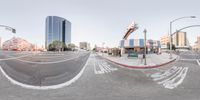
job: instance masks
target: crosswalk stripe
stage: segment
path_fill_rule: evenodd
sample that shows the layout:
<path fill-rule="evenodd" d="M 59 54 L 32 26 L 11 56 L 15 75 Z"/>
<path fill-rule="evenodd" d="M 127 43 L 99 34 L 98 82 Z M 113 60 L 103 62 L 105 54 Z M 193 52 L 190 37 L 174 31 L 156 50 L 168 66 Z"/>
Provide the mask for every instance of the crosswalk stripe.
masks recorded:
<path fill-rule="evenodd" d="M 181 69 L 177 71 L 177 72 L 167 79 L 163 81 L 159 82 L 158 83 L 158 84 L 162 84 L 167 82 L 168 81 L 169 81 L 178 75 L 182 70 L 182 67 Z"/>
<path fill-rule="evenodd" d="M 153 80 L 157 82 L 157 84 L 161 85 L 166 88 L 171 89 L 175 88 L 176 87 L 181 84 L 186 76 L 188 69 L 188 67 L 179 67 L 175 66 L 173 67 L 172 67 L 169 69 L 163 72 L 153 73 L 155 74 L 150 75 L 150 76 Z"/>
<path fill-rule="evenodd" d="M 182 83 L 185 77 L 188 70 L 188 68 L 184 68 L 178 76 L 167 83 L 163 84 L 166 88 L 170 88 L 171 89 L 175 87 L 176 87 Z M 179 78 L 181 79 L 177 82 L 173 82 L 177 79 Z"/>
<path fill-rule="evenodd" d="M 171 70 L 166 71 L 165 73 L 160 76 L 161 77 L 154 78 L 155 81 L 163 79 L 167 77 L 181 69 L 181 67 L 176 68 L 178 67 L 175 68 Z"/>
<path fill-rule="evenodd" d="M 200 63 L 198 58 L 197 60 L 196 60 L 198 65 L 200 66 Z"/>
<path fill-rule="evenodd" d="M 112 68 L 108 63 L 103 60 L 95 60 L 94 65 L 94 73 L 97 74 L 101 74 L 108 73 L 114 71 L 118 70 L 116 69 L 118 68 Z M 97 70 L 97 66 L 99 69 L 100 70 Z"/>

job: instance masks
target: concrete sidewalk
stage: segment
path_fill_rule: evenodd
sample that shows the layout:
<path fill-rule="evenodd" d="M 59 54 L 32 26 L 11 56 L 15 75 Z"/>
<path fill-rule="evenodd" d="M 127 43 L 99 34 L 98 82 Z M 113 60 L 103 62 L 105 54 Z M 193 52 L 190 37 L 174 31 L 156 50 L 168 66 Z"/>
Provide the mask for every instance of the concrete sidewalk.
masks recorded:
<path fill-rule="evenodd" d="M 144 65 L 144 59 L 134 58 L 133 57 L 131 58 L 126 57 L 129 55 L 125 54 L 122 57 L 109 55 L 105 53 L 96 53 L 106 59 L 115 63 L 121 65 L 125 67 L 134 68 L 153 68 L 162 66 L 172 62 L 176 60 L 178 56 L 174 54 L 172 55 L 172 59 L 169 59 L 169 54 L 167 53 L 163 53 L 159 55 L 155 54 L 147 54 L 147 60 L 146 58 L 147 64 L 148 65 Z"/>

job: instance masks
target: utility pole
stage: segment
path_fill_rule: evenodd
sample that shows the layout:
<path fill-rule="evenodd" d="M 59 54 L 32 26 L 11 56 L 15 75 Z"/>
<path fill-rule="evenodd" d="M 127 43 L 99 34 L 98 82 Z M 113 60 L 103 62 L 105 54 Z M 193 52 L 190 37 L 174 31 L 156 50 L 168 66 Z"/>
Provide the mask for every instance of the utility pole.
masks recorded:
<path fill-rule="evenodd" d="M 172 31 L 172 23 L 178 20 L 186 18 L 196 18 L 196 16 L 186 16 L 182 17 L 175 19 L 171 21 L 170 22 L 170 31 L 169 35 L 170 47 L 170 57 L 168 58 L 172 59 L 172 43 L 173 45 L 172 40 L 172 34 L 173 36 Z"/>
<path fill-rule="evenodd" d="M 12 33 L 16 33 L 16 29 L 13 28 L 5 25 L 0 25 L 0 27 L 3 27 L 7 30 L 11 31 Z"/>
<path fill-rule="evenodd" d="M 170 34 L 169 35 L 170 45 L 169 50 L 170 48 L 170 55 L 169 59 L 172 59 L 172 22 L 170 22 Z"/>
<path fill-rule="evenodd" d="M 146 60 L 146 34 L 147 32 L 145 28 L 143 32 L 144 32 L 144 65 L 147 65 Z"/>
<path fill-rule="evenodd" d="M 104 54 L 104 46 L 105 42 L 102 42 L 102 57 Z"/>

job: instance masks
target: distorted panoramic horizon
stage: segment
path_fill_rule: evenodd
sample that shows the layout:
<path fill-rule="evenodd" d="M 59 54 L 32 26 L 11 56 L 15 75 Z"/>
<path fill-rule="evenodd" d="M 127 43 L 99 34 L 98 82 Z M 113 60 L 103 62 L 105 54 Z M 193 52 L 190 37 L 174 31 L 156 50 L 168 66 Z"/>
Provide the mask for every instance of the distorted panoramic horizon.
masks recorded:
<path fill-rule="evenodd" d="M 199 100 L 200 96 L 200 77 L 200 9 L 200 0 L 0 0 L 0 87 L 0 100 Z"/>
<path fill-rule="evenodd" d="M 132 34 L 129 38 L 139 37 L 143 37 L 143 30 L 147 28 L 147 38 L 159 40 L 161 36 L 168 34 L 169 30 L 169 22 L 174 19 L 184 16 L 197 16 L 197 19 L 185 19 L 174 23 L 173 31 L 189 25 L 197 25 L 200 20 L 199 15 L 200 17 L 200 12 L 198 12 L 199 2 L 198 0 L 185 1 L 179 0 L 153 0 L 149 1 L 143 0 L 94 0 L 50 0 L 36 0 L 32 1 L 26 0 L 19 0 L 15 1 L 11 0 L 3 0 L 0 5 L 1 23 L 16 28 L 17 30 L 16 36 L 21 37 L 28 40 L 33 43 L 39 45 L 44 45 L 45 33 L 45 20 L 47 16 L 57 16 L 62 17 L 68 20 L 72 23 L 72 42 L 76 44 L 82 41 L 91 42 L 92 46 L 97 45 L 101 46 L 104 41 L 106 46 L 117 47 L 119 46 L 119 40 L 121 40 L 123 35 L 124 35 L 128 25 L 134 21 L 138 24 L 139 28 L 137 31 Z M 196 38 L 190 36 L 198 36 L 200 31 L 199 27 L 191 28 L 183 31 L 187 32 L 190 44 L 194 44 Z M 0 31 L 4 41 L 12 37 L 6 38 L 10 34 L 6 31 Z"/>

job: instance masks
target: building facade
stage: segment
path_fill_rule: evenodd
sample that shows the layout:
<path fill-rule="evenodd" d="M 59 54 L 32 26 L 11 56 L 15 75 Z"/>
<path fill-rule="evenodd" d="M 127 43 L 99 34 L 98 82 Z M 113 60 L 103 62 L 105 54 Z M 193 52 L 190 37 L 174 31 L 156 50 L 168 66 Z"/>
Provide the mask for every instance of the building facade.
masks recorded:
<path fill-rule="evenodd" d="M 3 41 L 2 49 L 5 50 L 21 51 L 30 51 L 34 50 L 35 46 L 27 41 L 21 38 L 17 37 L 15 37 L 11 38 L 11 39 L 4 42 Z"/>
<path fill-rule="evenodd" d="M 185 32 L 180 32 L 182 31 L 178 32 L 172 35 L 172 43 L 175 45 L 176 49 L 189 49 L 190 48 L 189 43 L 187 37 L 187 33 Z"/>
<path fill-rule="evenodd" d="M 67 20 L 63 18 L 55 16 L 48 16 L 46 19 L 46 28 L 45 43 L 45 48 L 48 49 L 49 44 L 50 44 L 54 41 L 59 41 L 64 43 L 67 44 L 71 43 L 71 22 L 70 22 Z"/>
<path fill-rule="evenodd" d="M 165 35 L 161 37 L 160 40 L 161 45 L 161 49 L 167 49 L 167 43 L 169 43 L 169 36 L 167 35 Z"/>
<path fill-rule="evenodd" d="M 197 36 L 197 40 L 193 46 L 192 47 L 193 50 L 198 50 L 199 52 L 200 48 L 200 36 Z"/>
<path fill-rule="evenodd" d="M 169 36 L 167 35 L 165 35 L 161 37 L 160 40 L 161 45 L 167 45 L 167 44 L 169 41 Z"/>
<path fill-rule="evenodd" d="M 172 43 L 175 47 L 177 49 L 190 49 L 189 42 L 187 38 L 187 33 L 185 32 L 179 31 L 181 32 L 178 32 L 174 34 L 173 34 L 171 38 L 172 38 Z M 165 35 L 160 38 L 161 45 L 161 49 L 163 50 L 167 50 L 168 48 L 167 44 L 170 43 L 170 39 L 168 35 Z"/>
<path fill-rule="evenodd" d="M 200 36 L 197 36 L 197 44 L 200 45 Z"/>
<path fill-rule="evenodd" d="M 90 47 L 90 43 L 85 42 L 80 42 L 79 45 L 80 50 L 81 49 L 88 50 L 92 49 Z"/>
<path fill-rule="evenodd" d="M 139 53 L 143 51 L 144 51 L 145 44 L 144 39 L 131 39 L 127 40 L 121 40 L 120 42 L 120 46 L 118 46 L 124 50 L 122 50 L 122 54 L 125 53 L 129 53 L 127 52 L 132 51 L 138 53 Z M 158 52 L 161 46 L 160 43 L 160 41 L 154 40 L 147 40 L 146 47 L 147 45 L 147 51 L 150 52 Z"/>

